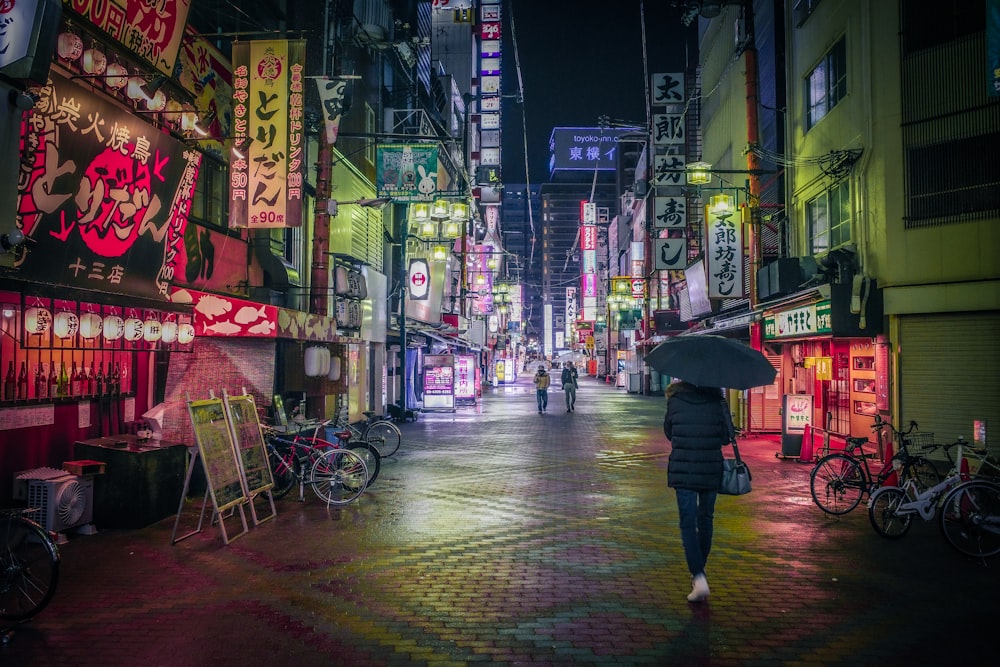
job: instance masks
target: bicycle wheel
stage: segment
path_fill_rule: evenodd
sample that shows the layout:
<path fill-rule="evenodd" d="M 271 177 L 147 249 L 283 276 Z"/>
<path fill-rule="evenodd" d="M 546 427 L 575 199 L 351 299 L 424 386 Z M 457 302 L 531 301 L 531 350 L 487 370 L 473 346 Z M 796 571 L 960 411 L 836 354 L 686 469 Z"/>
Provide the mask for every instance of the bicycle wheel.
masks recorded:
<path fill-rule="evenodd" d="M 963 554 L 978 557 L 994 556 L 1000 553 L 1000 485 L 984 480 L 972 480 L 958 485 L 948 493 L 940 510 L 940 527 L 949 544 Z"/>
<path fill-rule="evenodd" d="M 284 497 L 294 486 L 297 478 L 296 471 L 299 465 L 297 459 L 290 450 L 282 452 L 270 446 L 268 446 L 268 458 L 271 468 L 274 485 L 272 489 L 272 497 L 276 499 Z"/>
<path fill-rule="evenodd" d="M 383 458 L 391 456 L 397 451 L 401 443 L 401 432 L 397 426 L 387 421 L 377 421 L 370 425 L 365 432 L 364 439 L 368 442 L 376 447 Z"/>
<path fill-rule="evenodd" d="M 840 453 L 835 453 L 822 458 L 815 466 L 810 475 L 810 489 L 812 497 L 818 507 L 829 514 L 842 515 L 851 511 L 859 504 L 867 486 L 867 480 L 862 466 L 855 459 Z"/>
<path fill-rule="evenodd" d="M 23 517 L 2 517 L 0 521 L 0 619 L 11 621 L 23 621 L 39 613 L 52 599 L 58 582 L 59 560 L 58 549 L 43 527 Z"/>
<path fill-rule="evenodd" d="M 922 457 L 919 456 L 910 458 L 903 468 L 900 483 L 912 478 L 916 483 L 918 492 L 921 492 L 936 485 L 943 479 L 936 467 L 932 462 Z"/>
<path fill-rule="evenodd" d="M 379 450 L 373 445 L 367 442 L 357 441 L 352 440 L 347 443 L 346 447 L 355 453 L 364 461 L 368 475 L 366 486 L 371 486 L 378 476 L 380 470 L 381 458 Z"/>
<path fill-rule="evenodd" d="M 906 502 L 906 493 L 898 487 L 884 487 L 873 494 L 869 506 L 869 519 L 877 533 L 889 539 L 899 539 L 908 532 L 912 522 L 912 512 L 900 511 L 901 505 Z"/>
<path fill-rule="evenodd" d="M 347 449 L 333 449 L 325 452 L 317 457 L 310 471 L 310 483 L 315 494 L 327 504 L 348 504 L 361 495 L 366 488 L 368 475 L 364 462 L 357 454 Z"/>

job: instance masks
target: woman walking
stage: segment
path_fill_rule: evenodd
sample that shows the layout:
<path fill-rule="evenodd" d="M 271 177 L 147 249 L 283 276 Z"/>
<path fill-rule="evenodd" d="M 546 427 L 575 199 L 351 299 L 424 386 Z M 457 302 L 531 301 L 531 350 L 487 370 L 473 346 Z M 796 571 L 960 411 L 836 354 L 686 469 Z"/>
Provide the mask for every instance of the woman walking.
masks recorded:
<path fill-rule="evenodd" d="M 683 548 L 688 568 L 692 576 L 692 589 L 686 598 L 691 602 L 701 602 L 709 596 L 709 589 L 705 568 L 712 543 L 714 508 L 722 476 L 722 447 L 730 440 L 724 410 L 728 410 L 719 388 L 699 387 L 682 381 L 671 384 L 666 390 L 667 406 L 663 429 L 671 444 L 671 451 L 668 462 L 668 487 L 675 489 Z"/>

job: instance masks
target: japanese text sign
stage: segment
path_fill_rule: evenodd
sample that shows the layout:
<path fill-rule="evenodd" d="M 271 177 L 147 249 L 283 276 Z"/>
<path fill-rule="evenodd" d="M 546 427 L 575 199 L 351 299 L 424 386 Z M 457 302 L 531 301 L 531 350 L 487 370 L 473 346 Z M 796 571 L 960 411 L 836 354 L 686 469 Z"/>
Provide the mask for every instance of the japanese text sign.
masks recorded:
<path fill-rule="evenodd" d="M 239 152 L 230 162 L 230 227 L 264 228 L 301 226 L 303 187 L 305 168 L 305 138 L 303 117 L 305 40 L 258 40 L 233 43 L 233 123 L 234 145 Z"/>
<path fill-rule="evenodd" d="M 162 73 L 172 76 L 190 8 L 190 0 L 131 1 L 127 0 L 64 0 L 64 4 L 105 32 L 127 49 L 151 63 Z"/>
<path fill-rule="evenodd" d="M 119 292 L 165 299 L 183 250 L 184 236 L 201 154 L 79 85 L 53 72 L 30 116 L 22 123 L 18 213 L 25 236 L 34 240 L 31 250 L 19 260 L 19 275 L 26 279 L 96 290 Z"/>
<path fill-rule="evenodd" d="M 743 265 L 742 225 L 739 217 L 731 218 L 722 218 L 709 213 L 706 217 L 708 227 L 705 241 L 708 276 L 709 298 L 731 298 L 744 296 L 743 276 L 744 272 Z"/>

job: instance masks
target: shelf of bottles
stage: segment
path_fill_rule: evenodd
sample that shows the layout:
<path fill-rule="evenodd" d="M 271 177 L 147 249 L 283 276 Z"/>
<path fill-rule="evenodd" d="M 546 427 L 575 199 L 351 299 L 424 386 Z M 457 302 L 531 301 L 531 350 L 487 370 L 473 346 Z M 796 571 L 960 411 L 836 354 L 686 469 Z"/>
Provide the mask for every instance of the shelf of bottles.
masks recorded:
<path fill-rule="evenodd" d="M 0 400 L 3 404 L 32 403 L 79 400 L 129 395 L 133 390 L 135 352 L 166 350 L 190 353 L 195 335 L 190 315 L 142 308 L 129 308 L 25 296 L 18 300 L 0 300 L 0 372 L 5 373 Z"/>

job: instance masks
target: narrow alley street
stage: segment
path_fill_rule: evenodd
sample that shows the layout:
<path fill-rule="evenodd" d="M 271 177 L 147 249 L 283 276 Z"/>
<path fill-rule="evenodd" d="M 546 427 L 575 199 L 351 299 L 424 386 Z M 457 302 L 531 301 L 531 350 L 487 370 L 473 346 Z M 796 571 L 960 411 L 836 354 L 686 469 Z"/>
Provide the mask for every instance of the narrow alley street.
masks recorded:
<path fill-rule="evenodd" d="M 558 385 L 550 393 L 549 412 L 538 415 L 529 374 L 514 384 L 488 391 L 478 407 L 425 415 L 404 426 L 401 451 L 384 461 L 379 479 L 354 505 L 329 510 L 307 491 L 303 504 L 293 494 L 277 502 L 278 516 L 224 546 L 217 526 L 171 546 L 173 517 L 138 531 L 101 530 L 94 536 L 71 536 L 63 546 L 61 578 L 55 600 L 35 620 L 19 628 L 0 651 L 2 665 L 200 666 L 245 665 L 597 665 L 877 665 L 992 664 L 1000 562 L 972 562 L 950 549 L 933 524 L 918 523 L 902 541 L 886 541 L 871 530 L 864 505 L 840 520 L 824 515 L 808 498 L 809 465 L 776 458 L 774 440 L 746 439 L 741 449 L 753 472 L 754 491 L 746 497 L 720 497 L 708 573 L 712 597 L 701 605 L 684 600 L 690 586 L 680 542 L 674 496 L 664 483 L 669 446 L 662 434 L 663 398 L 636 396 L 586 377 L 581 383 L 576 411 L 567 414 Z M 196 524 L 200 498 L 181 517 L 188 531 Z"/>

